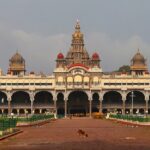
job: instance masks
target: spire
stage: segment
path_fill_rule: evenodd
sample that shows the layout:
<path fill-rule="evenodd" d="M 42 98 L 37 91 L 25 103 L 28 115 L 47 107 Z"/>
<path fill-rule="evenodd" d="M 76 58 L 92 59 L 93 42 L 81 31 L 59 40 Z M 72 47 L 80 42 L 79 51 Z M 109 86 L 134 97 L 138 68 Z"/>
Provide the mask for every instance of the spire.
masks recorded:
<path fill-rule="evenodd" d="M 80 23 L 78 19 L 77 18 L 76 27 L 75 25 L 75 30 L 76 32 L 80 32 Z"/>

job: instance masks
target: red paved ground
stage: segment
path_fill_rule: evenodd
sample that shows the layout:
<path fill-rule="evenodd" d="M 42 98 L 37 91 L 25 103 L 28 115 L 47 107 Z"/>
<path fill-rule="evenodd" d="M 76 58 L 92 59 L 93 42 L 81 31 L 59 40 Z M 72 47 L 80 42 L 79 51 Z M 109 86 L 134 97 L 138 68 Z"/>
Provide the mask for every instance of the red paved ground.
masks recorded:
<path fill-rule="evenodd" d="M 37 150 L 42 150 L 46 149 L 51 150 L 93 150 L 130 150 L 150 150 L 150 128 L 136 127 L 138 128 L 128 127 L 106 120 L 96 120 L 88 118 L 74 118 L 72 119 L 61 119 L 47 124 L 40 127 L 36 127 L 22 128 L 24 132 L 20 134 L 0 142 L 0 150 L 28 150 L 32 149 Z M 84 130 L 88 133 L 89 137 L 87 138 L 81 137 L 76 133 L 79 128 Z"/>

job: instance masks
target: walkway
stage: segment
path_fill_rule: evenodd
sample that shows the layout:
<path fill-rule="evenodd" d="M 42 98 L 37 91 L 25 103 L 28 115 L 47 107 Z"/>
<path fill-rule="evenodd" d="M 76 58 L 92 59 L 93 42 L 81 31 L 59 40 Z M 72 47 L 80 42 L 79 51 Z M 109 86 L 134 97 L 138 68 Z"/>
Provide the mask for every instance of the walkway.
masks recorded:
<path fill-rule="evenodd" d="M 131 149 L 129 150 L 141 150 L 150 149 L 150 128 L 136 128 L 123 126 L 113 122 L 106 120 L 96 120 L 88 118 L 74 118 L 72 119 L 61 119 L 47 124 L 40 127 L 35 127 L 23 128 L 21 129 L 25 131 L 23 133 L 10 138 L 0 142 L 0 150 L 28 150 L 32 149 L 37 150 L 60 150 L 58 149 L 65 150 L 109 150 L 107 149 L 116 150 L 118 149 L 123 150 Z M 88 134 L 89 137 L 85 138 L 86 137 L 80 137 L 77 133 L 78 128 L 85 130 Z"/>

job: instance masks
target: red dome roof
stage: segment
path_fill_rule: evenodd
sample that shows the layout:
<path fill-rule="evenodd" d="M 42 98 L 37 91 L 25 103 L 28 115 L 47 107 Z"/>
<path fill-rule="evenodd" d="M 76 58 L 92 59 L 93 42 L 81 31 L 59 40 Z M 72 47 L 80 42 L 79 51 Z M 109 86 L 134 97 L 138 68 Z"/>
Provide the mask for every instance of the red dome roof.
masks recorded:
<path fill-rule="evenodd" d="M 64 59 L 64 55 L 61 53 L 60 52 L 57 56 L 57 59 Z"/>
<path fill-rule="evenodd" d="M 93 53 L 92 58 L 93 59 L 98 59 L 99 60 L 100 59 L 98 54 L 97 53 Z"/>

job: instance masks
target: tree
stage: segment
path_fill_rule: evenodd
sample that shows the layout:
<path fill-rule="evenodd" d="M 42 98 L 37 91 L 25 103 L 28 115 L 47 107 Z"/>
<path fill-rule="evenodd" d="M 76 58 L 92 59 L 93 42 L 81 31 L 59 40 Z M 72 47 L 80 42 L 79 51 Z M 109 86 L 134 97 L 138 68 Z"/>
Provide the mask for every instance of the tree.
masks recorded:
<path fill-rule="evenodd" d="M 118 71 L 119 72 L 130 72 L 130 66 L 128 65 L 124 65 L 120 67 Z"/>

